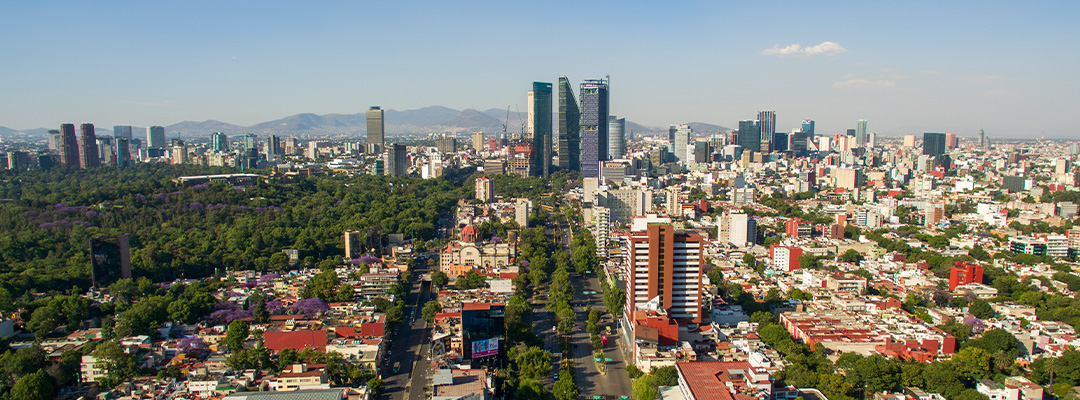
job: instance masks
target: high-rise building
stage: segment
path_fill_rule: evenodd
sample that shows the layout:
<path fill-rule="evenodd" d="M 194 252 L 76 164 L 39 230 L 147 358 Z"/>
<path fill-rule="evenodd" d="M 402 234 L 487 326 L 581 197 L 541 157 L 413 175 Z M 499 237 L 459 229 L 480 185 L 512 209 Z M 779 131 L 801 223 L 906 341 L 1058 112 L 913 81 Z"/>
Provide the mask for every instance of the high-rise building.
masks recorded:
<path fill-rule="evenodd" d="M 167 145 L 165 137 L 165 131 L 164 127 L 160 126 L 150 126 L 146 128 L 146 139 L 147 147 L 162 148 L 166 147 Z"/>
<path fill-rule="evenodd" d="M 367 143 L 377 145 L 376 152 L 381 151 L 384 145 L 385 136 L 384 113 L 380 106 L 372 106 L 366 111 L 367 134 Z"/>
<path fill-rule="evenodd" d="M 865 147 L 868 142 L 867 120 L 861 119 L 857 121 L 857 125 L 855 130 L 856 144 L 859 147 Z"/>
<path fill-rule="evenodd" d="M 692 130 L 688 125 L 682 124 L 680 125 L 673 125 L 674 129 L 673 156 L 672 161 L 684 164 L 688 164 L 688 160 L 692 159 L 688 156 L 688 147 Z M 669 132 L 672 130 L 669 127 Z"/>
<path fill-rule="evenodd" d="M 625 125 L 625 118 L 618 118 L 612 115 L 608 118 L 609 142 L 609 149 L 608 151 L 610 158 L 614 159 L 624 157 L 626 152 L 624 135 Z"/>
<path fill-rule="evenodd" d="M 950 150 L 958 148 L 958 136 L 954 133 L 946 133 L 946 150 Z"/>
<path fill-rule="evenodd" d="M 757 234 L 757 220 L 742 212 L 734 212 L 728 215 L 729 226 L 729 243 L 739 247 L 744 247 L 752 244 L 756 242 Z"/>
<path fill-rule="evenodd" d="M 267 161 L 281 161 L 281 156 L 283 153 L 283 149 L 281 145 L 280 138 L 275 135 L 271 135 L 267 138 L 266 147 L 266 155 Z"/>
<path fill-rule="evenodd" d="M 210 149 L 216 151 L 222 151 L 220 152 L 228 151 L 229 147 L 227 135 L 221 132 L 213 132 L 210 136 Z"/>
<path fill-rule="evenodd" d="M 608 106 L 609 102 L 608 93 L 609 87 L 606 79 L 588 79 L 581 84 L 579 93 L 581 97 L 581 165 L 582 177 L 593 177 L 598 178 L 600 174 L 600 162 L 608 160 L 608 122 L 609 111 Z"/>
<path fill-rule="evenodd" d="M 112 237 L 98 237 L 90 239 L 89 248 L 91 266 L 90 271 L 92 287 L 103 288 L 120 279 L 131 279 L 130 251 L 128 237 L 124 235 Z"/>
<path fill-rule="evenodd" d="M 475 197 L 478 201 L 485 202 L 490 202 L 494 200 L 493 185 L 492 179 L 485 176 L 476 179 L 475 184 Z"/>
<path fill-rule="evenodd" d="M 559 76 L 559 137 L 558 141 L 559 167 L 564 170 L 580 171 L 581 112 L 570 83 L 567 77 Z"/>
<path fill-rule="evenodd" d="M 347 259 L 355 259 L 360 257 L 364 253 L 362 244 L 361 231 L 344 231 L 345 257 Z"/>
<path fill-rule="evenodd" d="M 946 149 L 946 135 L 942 133 L 937 133 L 925 132 L 923 140 L 923 155 L 938 156 L 944 154 Z"/>
<path fill-rule="evenodd" d="M 665 310 L 669 317 L 689 323 L 700 323 L 702 319 L 702 290 L 701 283 L 703 256 L 702 244 L 704 240 L 699 234 L 675 230 L 673 226 L 666 224 L 649 224 L 644 232 L 631 232 L 626 235 L 623 250 L 626 268 L 627 285 L 625 310 L 627 319 L 632 323 L 635 309 L 651 307 Z"/>
<path fill-rule="evenodd" d="M 791 146 L 788 150 L 792 152 L 796 157 L 806 155 L 810 145 L 809 134 L 802 131 L 797 131 L 792 133 L 789 141 Z"/>
<path fill-rule="evenodd" d="M 772 142 L 775 131 L 775 122 L 776 120 L 775 111 L 760 111 L 757 118 L 759 130 L 759 139 L 762 143 L 759 150 L 766 153 L 772 149 L 771 140 Z"/>
<path fill-rule="evenodd" d="M 69 123 L 61 124 L 60 134 L 61 136 L 59 143 L 60 162 L 65 165 L 78 166 L 80 165 L 79 147 L 74 125 Z"/>
<path fill-rule="evenodd" d="M 814 141 L 815 133 L 815 121 L 813 120 L 807 119 L 802 121 L 801 126 L 801 132 L 806 133 L 809 141 L 812 142 Z"/>
<path fill-rule="evenodd" d="M 738 133 L 739 144 L 743 149 L 744 152 L 756 152 L 760 151 L 761 145 L 761 137 L 762 133 L 758 124 L 758 121 L 752 120 L 743 120 L 739 122 L 739 135 Z"/>
<path fill-rule="evenodd" d="M 100 166 L 100 161 L 96 135 L 94 125 L 90 123 L 85 123 L 80 126 L 79 161 L 79 165 L 83 168 L 90 168 Z"/>
<path fill-rule="evenodd" d="M 129 139 L 124 137 L 115 137 L 115 147 L 116 151 L 115 153 L 117 164 L 121 168 L 133 166 Z"/>
<path fill-rule="evenodd" d="M 693 147 L 693 156 L 692 163 L 697 164 L 708 163 L 710 155 L 710 146 L 709 142 L 703 141 L 695 141 Z"/>
<path fill-rule="evenodd" d="M 533 147 L 535 151 L 533 155 L 536 168 L 532 173 L 545 179 L 549 177 L 551 171 L 552 151 L 552 84 L 545 82 L 533 82 L 533 89 L 530 93 L 530 113 L 529 118 L 531 129 Z"/>
<path fill-rule="evenodd" d="M 911 148 L 915 147 L 916 143 L 916 136 L 914 135 L 904 135 L 903 146 L 903 147 L 907 147 Z"/>
<path fill-rule="evenodd" d="M 473 132 L 471 138 L 472 146 L 474 150 L 478 152 L 482 150 L 485 147 L 484 134 L 481 130 L 481 132 Z"/>
<path fill-rule="evenodd" d="M 784 152 L 789 150 L 789 133 L 781 131 L 778 131 L 773 134 L 772 145 L 772 150 L 780 152 Z"/>
<path fill-rule="evenodd" d="M 60 143 L 62 142 L 63 138 L 59 130 L 48 130 L 48 138 L 47 147 L 50 151 L 58 153 L 60 148 Z"/>
<path fill-rule="evenodd" d="M 189 162 L 188 157 L 188 153 L 186 145 L 183 140 L 177 138 L 172 140 L 172 153 L 171 158 L 172 164 L 186 164 Z"/>
<path fill-rule="evenodd" d="M 456 152 L 456 148 L 457 144 L 456 138 L 452 137 L 446 137 L 436 138 L 436 146 L 437 150 L 441 153 L 452 153 Z"/>
<path fill-rule="evenodd" d="M 386 149 L 385 174 L 394 177 L 403 176 L 407 174 L 408 170 L 406 146 L 399 144 L 390 144 Z"/>
<path fill-rule="evenodd" d="M 132 134 L 132 126 L 122 126 L 118 125 L 113 128 L 113 139 L 120 138 L 126 138 L 129 142 L 133 139 Z"/>
<path fill-rule="evenodd" d="M 980 142 L 979 147 L 985 149 L 986 147 L 986 141 L 985 134 L 984 130 L 980 129 L 979 134 L 980 138 Z"/>

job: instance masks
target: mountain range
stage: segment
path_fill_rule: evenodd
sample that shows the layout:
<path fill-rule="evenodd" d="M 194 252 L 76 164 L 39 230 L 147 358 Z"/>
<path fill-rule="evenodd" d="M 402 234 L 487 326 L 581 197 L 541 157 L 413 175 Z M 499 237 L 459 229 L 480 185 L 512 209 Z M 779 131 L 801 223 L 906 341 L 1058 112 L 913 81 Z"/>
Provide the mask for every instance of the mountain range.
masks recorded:
<path fill-rule="evenodd" d="M 503 110 L 494 108 L 482 111 L 471 108 L 461 111 L 441 106 L 430 106 L 425 108 L 401 111 L 390 109 L 383 111 L 387 136 L 422 133 L 453 133 L 466 136 L 471 132 L 482 131 L 490 135 L 502 132 L 519 133 L 525 130 L 526 113 Z M 165 127 L 167 137 L 204 137 L 213 132 L 224 132 L 230 135 L 246 134 L 292 136 L 298 137 L 355 136 L 366 134 L 366 111 L 352 114 L 328 114 L 320 115 L 309 113 L 298 114 L 249 126 L 242 126 L 214 120 L 179 122 Z M 0 137 L 13 139 L 34 140 L 44 140 L 50 127 L 25 130 L 17 130 L 0 126 Z M 626 121 L 625 131 L 638 134 L 666 132 L 666 128 L 650 127 Z M 697 122 L 689 123 L 696 133 L 708 135 L 728 130 L 721 126 Z M 98 126 L 95 131 L 99 135 L 112 135 L 111 127 Z M 137 138 L 145 128 L 133 126 L 133 132 Z M 553 122 L 559 118 L 554 114 Z"/>

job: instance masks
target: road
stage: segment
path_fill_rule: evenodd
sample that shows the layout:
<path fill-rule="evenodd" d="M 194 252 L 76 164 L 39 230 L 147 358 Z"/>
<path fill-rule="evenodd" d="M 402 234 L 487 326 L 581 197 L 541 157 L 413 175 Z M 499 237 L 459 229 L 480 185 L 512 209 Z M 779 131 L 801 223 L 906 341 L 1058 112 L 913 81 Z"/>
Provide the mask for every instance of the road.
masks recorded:
<path fill-rule="evenodd" d="M 427 267 L 418 262 L 411 273 L 414 281 L 413 288 L 407 297 L 404 312 L 406 321 L 399 327 L 397 332 L 387 332 L 387 338 L 394 338 L 391 348 L 390 360 L 383 369 L 383 387 L 380 400 L 417 400 L 429 398 L 425 393 L 429 376 L 427 365 L 430 352 L 431 327 L 421 316 L 421 310 L 424 304 L 431 299 L 430 282 L 424 282 L 421 276 L 427 272 Z M 392 369 L 395 362 L 400 363 L 400 371 L 395 374 Z"/>
<path fill-rule="evenodd" d="M 582 327 L 581 331 L 575 330 L 572 337 L 576 381 L 581 391 L 580 395 L 587 399 L 597 396 L 630 396 L 632 391 L 632 384 L 625 369 L 627 365 L 619 340 L 615 337 L 609 337 L 607 345 L 603 349 L 605 358 L 611 358 L 612 362 L 606 362 L 607 373 L 602 375 L 593 359 L 593 350 L 589 332 L 585 332 L 588 316 L 585 305 L 589 305 L 601 313 L 602 317 L 599 326 L 612 326 L 613 329 L 617 328 L 611 317 L 606 315 L 599 283 L 595 276 L 587 276 L 583 278 L 573 277 L 575 303 L 582 303 L 583 307 L 574 307 L 577 314 L 577 326 Z M 596 294 L 582 295 L 585 290 L 597 292 Z M 622 333 L 615 331 L 615 335 Z"/>

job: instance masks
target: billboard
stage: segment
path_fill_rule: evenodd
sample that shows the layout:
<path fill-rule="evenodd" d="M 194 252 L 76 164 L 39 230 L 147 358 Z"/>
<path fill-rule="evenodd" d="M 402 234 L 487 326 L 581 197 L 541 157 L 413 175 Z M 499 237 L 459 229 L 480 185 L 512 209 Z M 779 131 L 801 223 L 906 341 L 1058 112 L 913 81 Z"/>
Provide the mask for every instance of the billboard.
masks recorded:
<path fill-rule="evenodd" d="M 492 338 L 490 339 L 475 341 L 472 344 L 472 357 L 475 358 L 498 354 L 498 338 Z"/>

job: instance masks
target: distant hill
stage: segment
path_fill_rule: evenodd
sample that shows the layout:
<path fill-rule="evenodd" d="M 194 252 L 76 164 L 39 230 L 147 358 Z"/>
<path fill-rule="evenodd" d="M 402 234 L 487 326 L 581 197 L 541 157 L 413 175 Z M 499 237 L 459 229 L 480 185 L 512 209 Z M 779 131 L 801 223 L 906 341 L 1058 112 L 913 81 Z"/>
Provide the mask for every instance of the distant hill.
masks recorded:
<path fill-rule="evenodd" d="M 366 134 L 366 109 L 352 114 L 325 114 L 301 113 L 248 126 L 243 126 L 215 120 L 195 121 L 185 121 L 165 126 L 167 137 L 204 137 L 213 132 L 224 132 L 230 136 L 252 133 L 262 136 L 273 134 L 287 137 L 354 136 Z M 482 111 L 474 109 L 457 110 L 441 106 L 430 106 L 418 109 L 401 111 L 385 108 L 384 122 L 388 136 L 412 133 L 451 133 L 466 134 L 476 131 L 482 131 L 490 135 L 501 133 L 505 122 L 509 133 L 520 133 L 526 123 L 527 113 L 511 109 L 507 123 L 507 109 L 492 108 Z M 40 128 L 21 131 L 0 126 L 0 137 L 28 140 L 44 140 L 49 128 Z M 627 120 L 626 129 L 635 133 L 655 133 L 666 132 L 667 127 L 648 127 Z M 706 135 L 718 132 L 726 127 L 695 122 L 690 124 L 694 131 Z M 96 127 L 98 136 L 112 135 L 112 127 Z M 137 137 L 143 137 L 146 128 L 133 127 L 133 134 Z M 552 117 L 556 126 L 558 117 L 556 112 Z"/>

